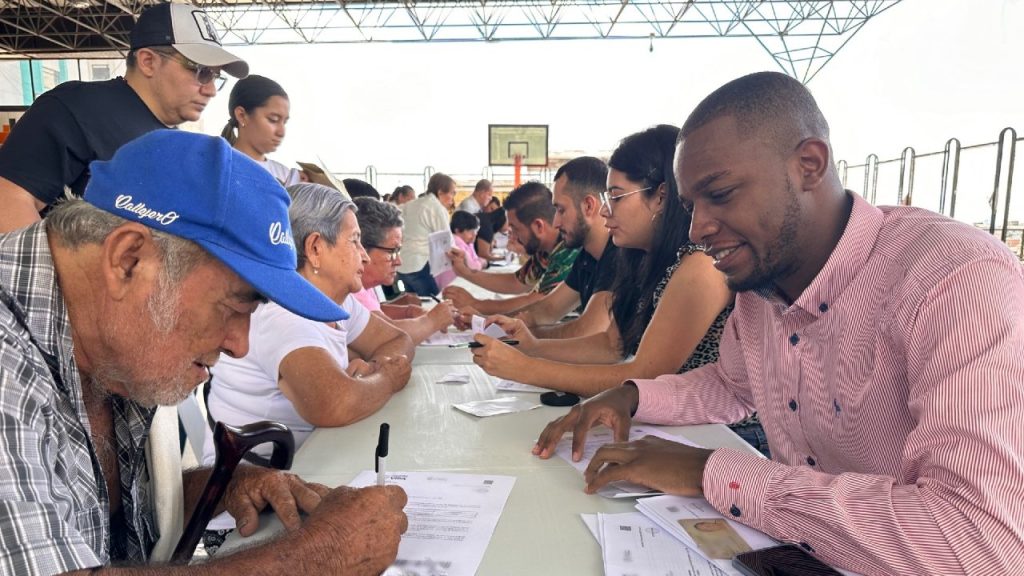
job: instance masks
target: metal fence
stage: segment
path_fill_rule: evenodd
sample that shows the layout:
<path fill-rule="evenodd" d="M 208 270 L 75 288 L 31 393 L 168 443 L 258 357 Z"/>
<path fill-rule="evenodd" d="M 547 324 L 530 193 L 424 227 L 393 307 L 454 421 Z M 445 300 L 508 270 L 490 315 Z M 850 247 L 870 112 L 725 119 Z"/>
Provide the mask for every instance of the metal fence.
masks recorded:
<path fill-rule="evenodd" d="M 904 148 L 899 157 L 884 159 L 875 154 L 869 154 L 863 163 L 854 165 L 842 160 L 837 165 L 840 177 L 846 187 L 857 192 L 873 204 L 899 204 L 923 207 L 987 230 L 998 237 L 1024 260 L 1024 244 L 1021 240 L 1024 229 L 1024 198 L 1013 196 L 1016 147 L 1024 138 L 1019 138 L 1016 129 L 1008 127 L 1001 131 L 995 141 L 965 146 L 955 137 L 948 140 L 942 150 L 919 154 L 913 147 Z"/>

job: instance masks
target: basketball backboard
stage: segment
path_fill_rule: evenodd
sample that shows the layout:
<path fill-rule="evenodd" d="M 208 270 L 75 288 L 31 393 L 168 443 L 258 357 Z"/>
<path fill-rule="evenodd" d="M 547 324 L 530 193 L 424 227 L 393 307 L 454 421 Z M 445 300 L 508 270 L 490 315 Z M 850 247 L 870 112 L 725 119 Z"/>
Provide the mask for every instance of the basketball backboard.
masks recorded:
<path fill-rule="evenodd" d="M 520 155 L 522 166 L 543 167 L 548 166 L 548 125 L 500 125 L 492 124 L 488 126 L 489 160 L 489 166 L 515 166 L 515 156 Z"/>

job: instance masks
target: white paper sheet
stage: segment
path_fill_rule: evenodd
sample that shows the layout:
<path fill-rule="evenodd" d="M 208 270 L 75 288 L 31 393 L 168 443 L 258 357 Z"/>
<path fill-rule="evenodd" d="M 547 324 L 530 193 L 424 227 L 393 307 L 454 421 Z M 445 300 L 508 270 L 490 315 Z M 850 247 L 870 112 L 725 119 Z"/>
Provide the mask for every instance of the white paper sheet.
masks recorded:
<path fill-rule="evenodd" d="M 481 333 L 494 338 L 502 338 L 508 335 L 506 331 L 496 324 L 491 324 L 485 328 L 486 317 L 477 315 L 473 315 L 471 323 L 472 333 Z"/>
<path fill-rule="evenodd" d="M 718 567 L 674 538 L 642 514 L 633 512 L 618 514 L 598 514 L 598 520 L 605 576 L 633 576 L 639 574 L 651 576 L 676 576 L 680 575 L 703 576 L 718 576 L 722 574 Z"/>
<path fill-rule="evenodd" d="M 436 380 L 436 383 L 441 384 L 466 384 L 471 381 L 471 377 L 468 373 L 462 372 L 451 372 L 443 376 Z"/>
<path fill-rule="evenodd" d="M 603 544 L 602 543 L 598 522 L 598 514 L 593 514 L 581 513 L 580 517 L 599 545 Z"/>
<path fill-rule="evenodd" d="M 453 242 L 453 237 L 450 230 L 442 230 L 428 235 L 429 259 L 430 274 L 435 277 L 449 270 L 452 270 L 452 265 L 446 254 L 452 246 Z"/>
<path fill-rule="evenodd" d="M 473 340 L 473 332 L 456 332 L 451 330 L 447 333 L 441 332 L 436 332 L 420 343 L 420 346 L 448 346 L 468 343 Z"/>
<path fill-rule="evenodd" d="M 495 388 L 499 391 L 510 392 L 533 393 L 541 393 L 551 391 L 550 389 L 525 384 L 510 380 L 494 378 Z"/>
<path fill-rule="evenodd" d="M 679 520 L 702 518 L 721 518 L 726 520 L 752 549 L 759 549 L 777 545 L 777 541 L 763 533 L 725 517 L 703 498 L 698 498 L 665 495 L 639 500 L 636 505 L 638 510 L 691 549 L 699 553 L 700 548 L 690 535 L 682 527 Z M 724 573 L 737 576 L 741 573 L 733 567 L 730 560 L 712 560 Z"/>
<path fill-rule="evenodd" d="M 581 460 L 577 462 L 572 461 L 572 437 L 568 436 L 563 438 L 556 447 L 556 453 L 578 470 L 583 474 L 597 450 L 604 445 L 615 441 L 613 431 L 607 427 L 593 428 L 588 434 Z M 598 491 L 599 495 L 609 498 L 633 498 L 643 496 L 657 495 L 662 493 L 644 486 L 627 482 L 613 482 Z M 630 442 L 650 435 L 691 446 L 700 447 L 684 438 L 667 433 L 658 428 L 640 425 L 631 427 L 629 437 Z"/>
<path fill-rule="evenodd" d="M 464 474 L 437 472 L 393 472 L 386 475 L 386 483 L 399 485 L 407 492 L 408 500 L 405 511 L 409 519 L 409 528 L 402 537 L 396 562 L 385 574 L 400 574 L 410 576 L 471 576 L 476 573 L 515 481 L 511 476 Z M 363 471 L 349 485 L 360 487 L 376 484 L 376 474 L 372 471 Z"/>
<path fill-rule="evenodd" d="M 500 398 L 475 401 L 458 404 L 453 405 L 456 409 L 478 417 L 486 417 L 531 410 L 541 407 L 540 405 L 520 398 L 507 396 Z"/>

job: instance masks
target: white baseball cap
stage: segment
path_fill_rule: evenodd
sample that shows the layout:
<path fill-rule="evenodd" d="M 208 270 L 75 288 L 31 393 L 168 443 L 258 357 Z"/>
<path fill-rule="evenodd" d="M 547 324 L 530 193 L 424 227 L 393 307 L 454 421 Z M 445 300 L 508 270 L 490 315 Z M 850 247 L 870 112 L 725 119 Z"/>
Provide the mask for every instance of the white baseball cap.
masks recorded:
<path fill-rule="evenodd" d="M 218 67 L 236 78 L 243 78 L 248 75 L 248 63 L 222 48 L 217 30 L 206 12 L 191 4 L 177 3 L 162 3 L 150 7 L 143 11 L 131 32 L 130 50 L 156 46 L 171 46 L 189 60 L 203 66 Z"/>

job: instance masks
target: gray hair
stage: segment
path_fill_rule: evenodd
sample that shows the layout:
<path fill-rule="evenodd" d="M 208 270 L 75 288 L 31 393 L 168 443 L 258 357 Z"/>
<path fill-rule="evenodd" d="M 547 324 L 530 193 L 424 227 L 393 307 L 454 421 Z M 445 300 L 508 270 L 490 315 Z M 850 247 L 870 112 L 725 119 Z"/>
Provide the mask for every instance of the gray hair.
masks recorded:
<path fill-rule="evenodd" d="M 130 221 L 100 209 L 79 198 L 69 198 L 55 205 L 46 218 L 46 229 L 59 237 L 62 243 L 73 249 L 90 244 L 100 245 L 116 229 Z M 185 276 L 197 266 L 211 257 L 205 250 L 193 241 L 155 230 L 150 229 L 152 239 L 162 255 L 163 270 L 160 280 L 165 287 L 178 285 Z"/>
<path fill-rule="evenodd" d="M 381 246 L 390 230 L 394 228 L 402 228 L 403 222 L 400 209 L 396 206 L 367 197 L 353 199 L 358 209 L 357 216 L 362 235 L 361 240 L 364 247 Z"/>
<path fill-rule="evenodd" d="M 297 256 L 297 268 L 301 269 L 307 260 L 305 252 L 305 241 L 311 234 L 318 233 L 331 247 L 336 244 L 342 220 L 347 210 L 357 211 L 356 205 L 337 190 L 322 185 L 311 183 L 299 183 L 288 187 L 287 190 L 292 200 L 289 210 L 289 215 Z"/>

